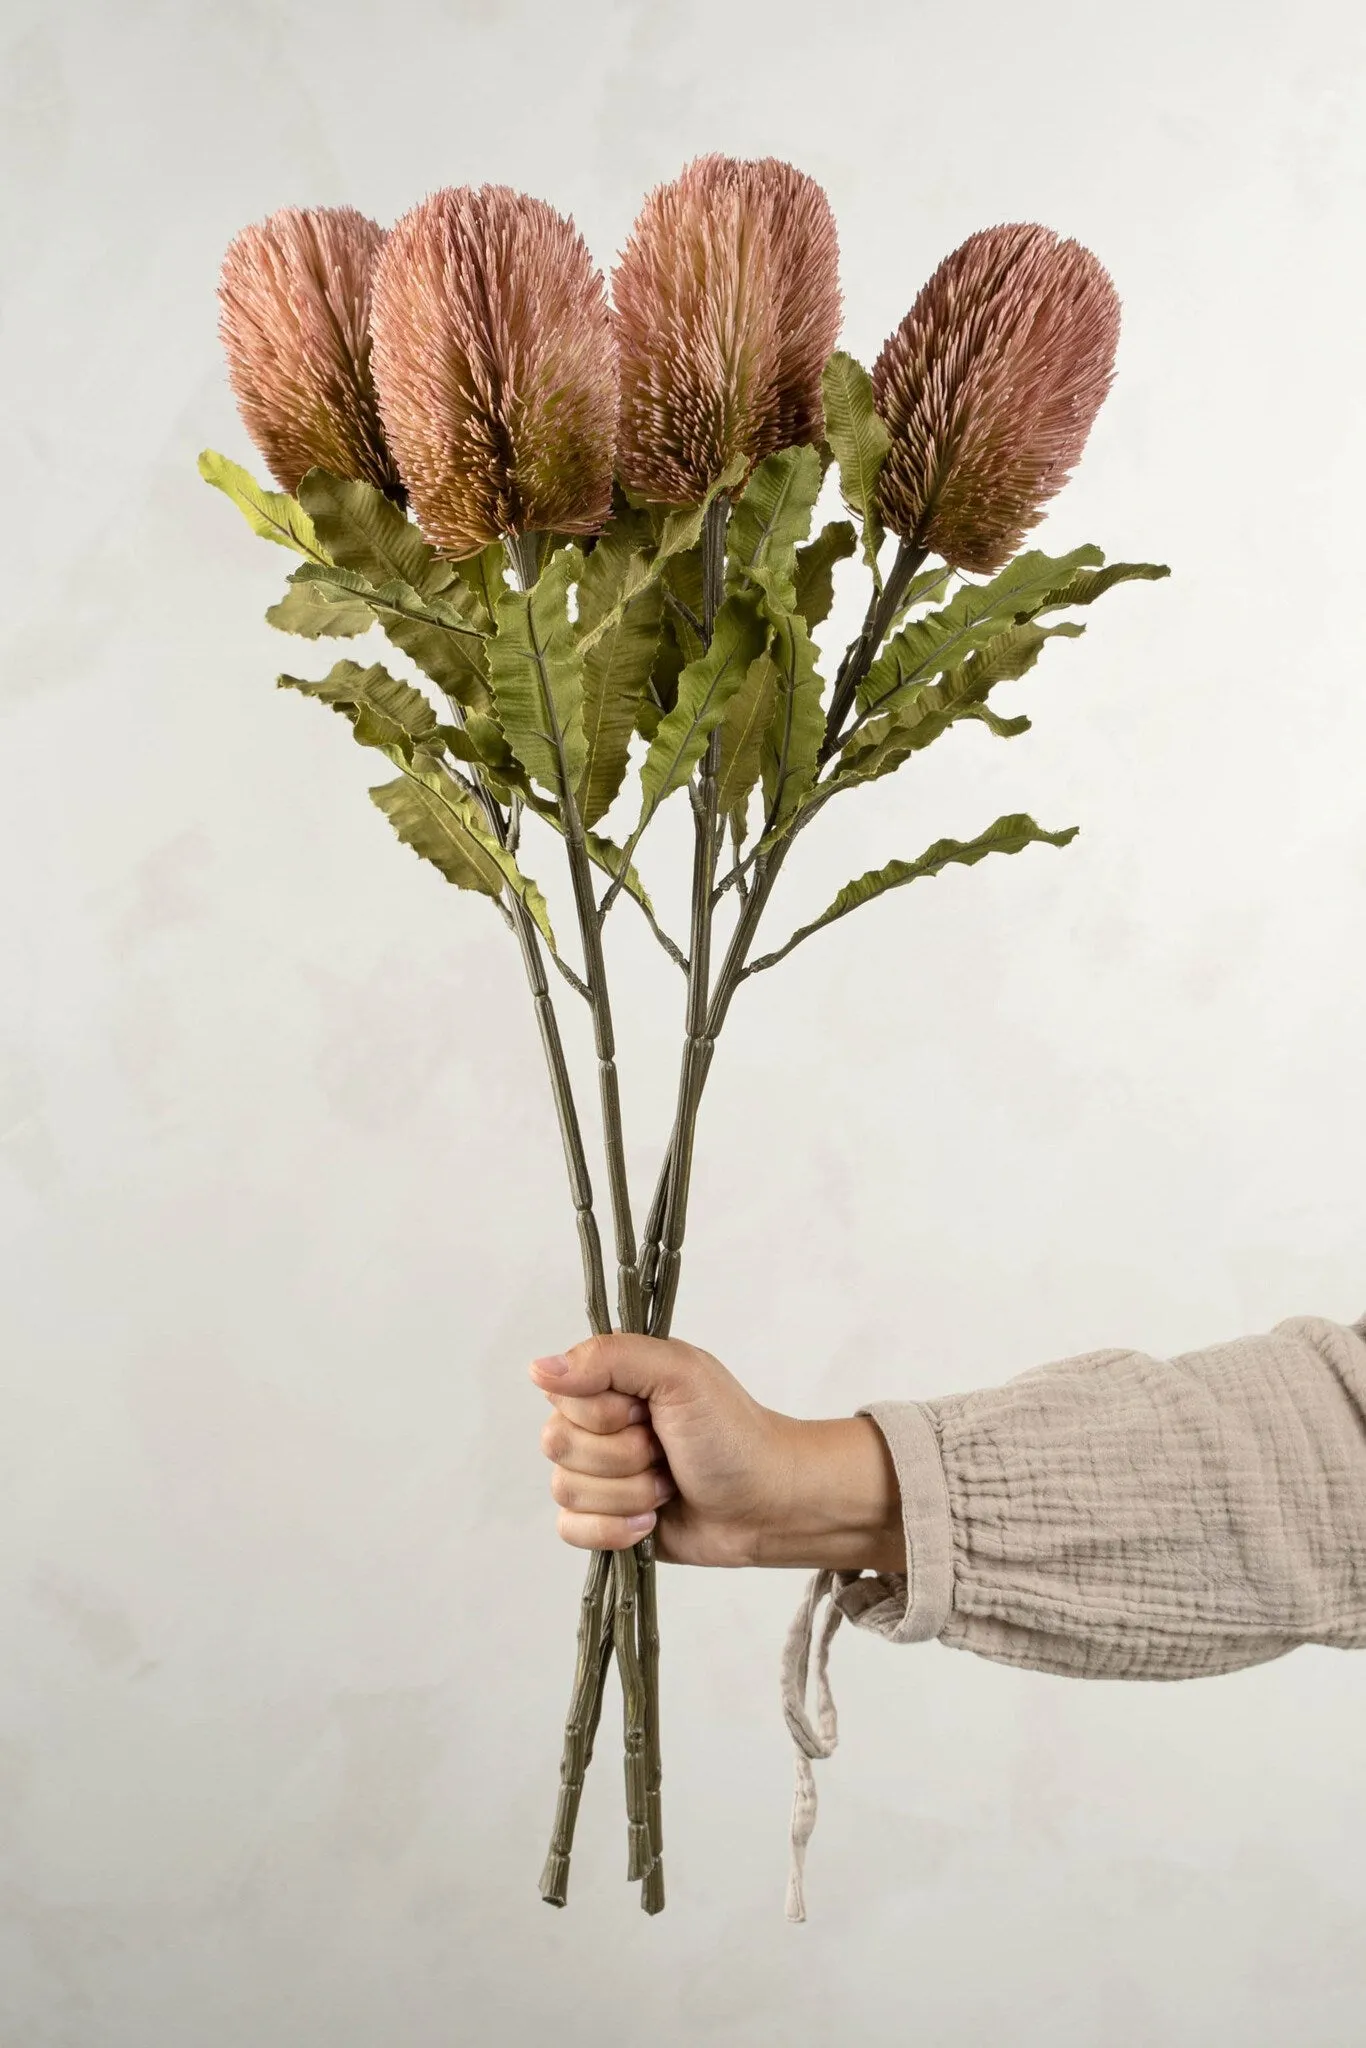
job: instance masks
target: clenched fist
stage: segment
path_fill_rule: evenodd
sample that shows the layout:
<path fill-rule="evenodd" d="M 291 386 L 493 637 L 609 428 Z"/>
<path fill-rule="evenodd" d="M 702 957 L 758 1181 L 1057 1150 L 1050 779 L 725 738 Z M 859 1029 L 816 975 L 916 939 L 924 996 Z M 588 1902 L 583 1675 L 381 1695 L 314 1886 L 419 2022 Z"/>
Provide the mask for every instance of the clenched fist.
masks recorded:
<path fill-rule="evenodd" d="M 554 1410 L 542 1429 L 541 1446 L 554 1465 L 550 1491 L 559 1508 L 559 1533 L 566 1542 L 587 1549 L 622 1550 L 655 1528 L 658 1555 L 667 1562 L 715 1566 L 761 1565 L 903 1572 L 905 1557 L 899 1497 L 891 1460 L 877 1426 L 866 1416 L 805 1422 L 760 1406 L 714 1356 L 678 1340 L 617 1333 L 588 1339 L 564 1354 L 536 1360 L 530 1372 Z"/>

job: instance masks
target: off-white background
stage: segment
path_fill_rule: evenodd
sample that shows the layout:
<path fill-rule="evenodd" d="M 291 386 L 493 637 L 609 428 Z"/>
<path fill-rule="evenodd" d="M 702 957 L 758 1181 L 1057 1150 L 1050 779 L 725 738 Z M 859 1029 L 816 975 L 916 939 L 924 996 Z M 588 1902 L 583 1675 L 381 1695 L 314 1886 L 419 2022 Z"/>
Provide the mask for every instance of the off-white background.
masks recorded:
<path fill-rule="evenodd" d="M 582 1328 L 561 1164 L 517 959 L 488 906 L 455 895 L 388 838 L 342 724 L 271 688 L 275 670 L 329 659 L 259 623 L 287 568 L 193 473 L 205 442 L 251 460 L 219 368 L 212 286 L 230 233 L 280 204 L 353 201 L 385 221 L 443 182 L 511 180 L 570 209 L 607 263 L 644 189 L 703 148 L 788 155 L 826 182 L 842 225 L 849 345 L 869 358 L 939 256 L 980 224 L 1035 217 L 1083 237 L 1111 265 L 1127 305 L 1119 384 L 1044 538 L 1170 560 L 1172 582 L 1117 592 L 1011 696 L 1037 730 L 1008 748 L 975 729 L 833 815 L 793 862 L 780 909 L 809 913 L 850 873 L 1020 807 L 1083 836 L 899 895 L 824 936 L 737 1004 L 705 1115 L 680 1327 L 729 1359 L 765 1399 L 811 1414 L 993 1382 L 1049 1357 L 1116 1342 L 1179 1351 L 1306 1310 L 1348 1320 L 1366 1305 L 1363 1077 L 1366 699 L 1361 657 L 1363 33 L 1349 5 L 791 4 L 224 0 L 7 0 L 3 30 L 4 649 L 0 776 L 3 1381 L 0 1390 L 0 2040 L 6 2048 L 385 2048 L 896 2043 L 1027 2048 L 1338 2048 L 1363 2037 L 1366 1660 L 1307 1651 L 1265 1671 L 1173 1689 L 1079 1685 L 845 1636 L 836 1659 L 846 1747 L 825 1771 L 805 1930 L 780 1917 L 790 1772 L 774 1670 L 797 1579 L 668 1574 L 663 1587 L 670 1909 L 647 1924 L 622 1879 L 620 1779 L 610 1736 L 588 1793 L 569 1913 L 538 1903 L 581 1561 L 554 1543 L 524 1361 Z M 681 987 L 624 910 L 616 950 L 633 1161 L 646 1188 L 669 1106 Z"/>

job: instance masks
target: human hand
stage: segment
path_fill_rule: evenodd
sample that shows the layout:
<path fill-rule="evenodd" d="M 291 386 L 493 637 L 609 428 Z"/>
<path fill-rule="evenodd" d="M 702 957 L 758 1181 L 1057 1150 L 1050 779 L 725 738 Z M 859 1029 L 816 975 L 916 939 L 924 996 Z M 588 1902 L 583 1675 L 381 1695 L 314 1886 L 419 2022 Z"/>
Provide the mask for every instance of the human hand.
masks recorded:
<path fill-rule="evenodd" d="M 780 1565 L 902 1572 L 906 1565 L 897 1480 L 881 1432 L 867 1416 L 805 1422 L 765 1408 L 711 1355 L 679 1340 L 615 1333 L 588 1339 L 562 1355 L 535 1360 L 530 1374 L 554 1407 L 541 1435 L 542 1449 L 555 1465 L 550 1490 L 559 1507 L 559 1534 L 569 1544 L 588 1549 L 623 1550 L 655 1528 L 658 1555 L 665 1561 L 711 1566 Z"/>

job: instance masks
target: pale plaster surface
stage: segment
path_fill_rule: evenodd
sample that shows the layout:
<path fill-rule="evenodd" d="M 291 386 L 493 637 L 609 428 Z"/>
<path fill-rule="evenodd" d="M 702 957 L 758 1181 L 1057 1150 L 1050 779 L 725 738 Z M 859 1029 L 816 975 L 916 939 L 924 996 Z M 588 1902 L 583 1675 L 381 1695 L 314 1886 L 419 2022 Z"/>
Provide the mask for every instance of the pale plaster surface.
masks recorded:
<path fill-rule="evenodd" d="M 842 230 L 850 347 L 869 358 L 938 257 L 975 226 L 1035 217 L 1083 237 L 1110 264 L 1127 304 L 1119 383 L 1044 541 L 1171 561 L 1172 582 L 1118 591 L 1011 696 L 1036 729 L 1008 747 L 974 728 L 845 809 L 792 863 L 781 906 L 798 921 L 852 873 L 1019 807 L 1082 837 L 905 893 L 824 935 L 737 1004 L 705 1110 L 679 1328 L 728 1358 L 763 1398 L 811 1414 L 965 1387 L 1100 1344 L 1177 1351 L 1304 1311 L 1350 1320 L 1365 1307 L 1366 687 L 1361 662 L 1363 27 L 1348 4 L 977 5 L 465 4 L 444 0 L 8 0 L 0 25 L 0 303 L 5 601 L 0 621 L 0 2043 L 5 2048 L 422 2048 L 493 2044 L 1081 2048 L 1342 2048 L 1363 2036 L 1366 1662 L 1322 1652 L 1205 1685 L 1091 1688 L 856 1639 L 837 1646 L 844 1749 L 825 1771 L 804 1930 L 781 1920 L 789 1767 L 775 1669 L 796 1579 L 667 1574 L 663 1588 L 670 1910 L 647 1924 L 623 1881 L 619 1777 L 608 1740 L 587 1800 L 570 1912 L 537 1901 L 581 1562 L 554 1544 L 525 1360 L 582 1328 L 562 1172 L 525 991 L 504 930 L 396 847 L 363 795 L 371 766 L 316 706 L 274 693 L 273 674 L 329 657 L 260 623 L 287 567 L 194 474 L 204 443 L 249 460 L 217 356 L 213 279 L 227 237 L 280 203 L 354 202 L 386 220 L 441 183 L 505 179 L 567 206 L 608 262 L 643 190 L 704 148 L 791 156 L 828 184 Z M 680 986 L 623 916 L 616 951 L 632 1161 L 647 1186 L 670 1105 Z"/>

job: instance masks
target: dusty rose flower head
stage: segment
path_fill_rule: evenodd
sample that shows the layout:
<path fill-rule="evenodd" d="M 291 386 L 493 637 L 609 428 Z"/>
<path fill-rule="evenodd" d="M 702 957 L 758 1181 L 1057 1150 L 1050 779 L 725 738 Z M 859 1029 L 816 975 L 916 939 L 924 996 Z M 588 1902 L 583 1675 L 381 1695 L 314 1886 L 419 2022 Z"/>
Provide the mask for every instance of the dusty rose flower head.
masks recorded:
<path fill-rule="evenodd" d="M 219 278 L 220 328 L 232 388 L 244 423 L 280 486 L 293 493 L 308 468 L 318 465 L 348 480 L 362 480 L 401 498 L 401 487 L 380 423 L 370 365 L 369 325 L 371 276 L 385 235 L 377 224 L 350 207 L 304 210 L 288 207 L 241 231 L 229 246 Z"/>
<path fill-rule="evenodd" d="M 544 531 L 573 534 L 594 532 L 609 519 L 617 394 L 616 361 L 603 281 L 574 225 L 543 202 L 501 186 L 440 190 L 405 215 L 392 229 L 376 273 L 372 319 L 375 372 L 384 424 L 420 524 L 429 540 L 454 559 L 473 553 L 502 536 Z"/>
<path fill-rule="evenodd" d="M 1112 379 L 1121 308 L 1111 279 L 1091 251 L 1038 225 L 1003 225 L 974 234 L 941 263 L 878 358 L 872 374 L 876 405 L 892 436 L 879 487 L 880 515 L 888 528 L 960 568 L 987 573 L 1002 567 L 1076 464 Z"/>
<path fill-rule="evenodd" d="M 838 333 L 841 314 L 836 229 L 827 198 L 815 181 L 775 158 L 746 163 L 714 154 L 697 160 L 646 199 L 613 277 L 613 295 L 622 387 L 618 464 L 626 486 L 657 503 L 696 504 L 737 455 L 755 463 L 780 447 L 812 442 L 822 433 L 821 373 Z"/>

